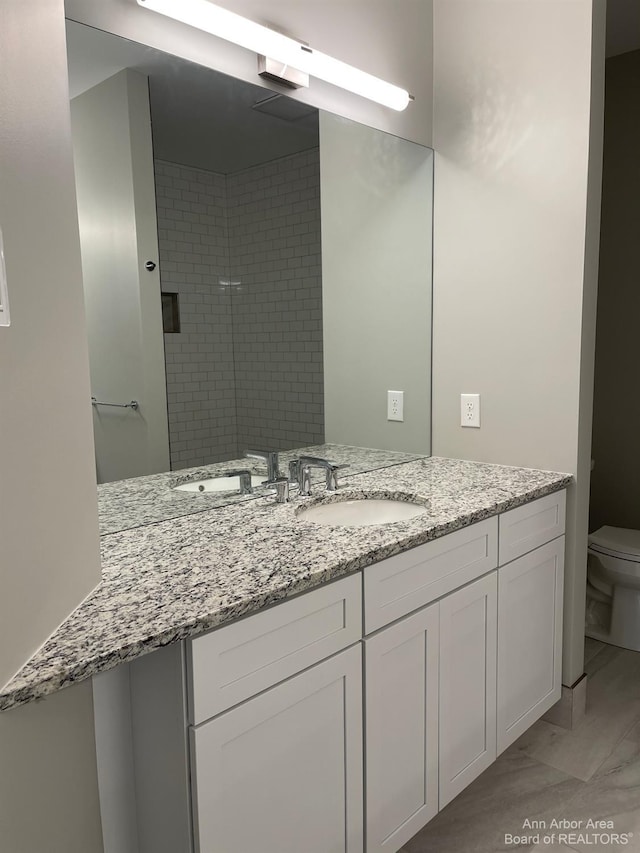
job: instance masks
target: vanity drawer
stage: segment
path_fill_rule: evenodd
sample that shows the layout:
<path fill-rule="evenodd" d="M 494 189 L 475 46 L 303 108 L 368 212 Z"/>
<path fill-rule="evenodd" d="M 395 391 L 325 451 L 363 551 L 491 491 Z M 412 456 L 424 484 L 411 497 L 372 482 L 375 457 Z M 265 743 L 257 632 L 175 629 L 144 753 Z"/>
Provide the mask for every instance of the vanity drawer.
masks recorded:
<path fill-rule="evenodd" d="M 562 490 L 531 502 L 502 514 L 499 518 L 499 564 L 503 565 L 565 533 L 566 490 Z"/>
<path fill-rule="evenodd" d="M 365 634 L 370 633 L 490 571 L 497 567 L 497 517 L 493 517 L 437 539 L 368 567 L 364 571 Z"/>
<path fill-rule="evenodd" d="M 361 575 L 358 573 L 282 603 L 188 642 L 189 704 L 190 723 L 198 724 L 358 641 L 362 637 Z"/>

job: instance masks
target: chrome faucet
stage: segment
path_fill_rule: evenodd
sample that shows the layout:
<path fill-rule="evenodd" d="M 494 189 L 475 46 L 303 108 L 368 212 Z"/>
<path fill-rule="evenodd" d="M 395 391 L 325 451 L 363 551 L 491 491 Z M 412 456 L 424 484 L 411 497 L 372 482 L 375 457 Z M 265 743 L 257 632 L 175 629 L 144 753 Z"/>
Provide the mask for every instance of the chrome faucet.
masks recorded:
<path fill-rule="evenodd" d="M 289 463 L 289 478 L 291 482 L 297 482 L 299 487 L 299 495 L 308 497 L 311 493 L 311 484 L 310 469 L 315 467 L 325 470 L 326 480 L 326 491 L 333 492 L 338 489 L 337 471 L 349 465 L 339 465 L 323 458 L 304 455 Z"/>
<path fill-rule="evenodd" d="M 263 482 L 261 485 L 274 488 L 276 492 L 276 503 L 286 503 L 289 501 L 290 491 L 290 482 L 288 476 L 279 476 L 272 480 L 268 480 Z"/>
<path fill-rule="evenodd" d="M 279 468 L 278 451 L 245 450 L 242 457 L 261 460 L 265 462 L 267 467 L 267 473 L 268 481 L 276 481 L 280 476 Z"/>
<path fill-rule="evenodd" d="M 239 489 L 241 495 L 252 494 L 253 490 L 251 479 L 252 477 L 252 472 L 247 469 L 239 469 L 225 472 L 225 477 L 233 477 L 237 476 L 239 479 Z"/>

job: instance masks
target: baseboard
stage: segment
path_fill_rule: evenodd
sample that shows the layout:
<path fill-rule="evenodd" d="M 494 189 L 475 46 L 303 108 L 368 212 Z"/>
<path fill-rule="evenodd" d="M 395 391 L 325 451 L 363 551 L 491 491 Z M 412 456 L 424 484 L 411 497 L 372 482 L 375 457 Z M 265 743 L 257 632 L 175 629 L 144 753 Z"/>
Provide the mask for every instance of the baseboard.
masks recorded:
<path fill-rule="evenodd" d="M 545 721 L 570 730 L 576 728 L 584 717 L 586 712 L 587 673 L 585 673 L 570 687 L 563 685 L 560 700 L 552 706 L 542 718 Z"/>

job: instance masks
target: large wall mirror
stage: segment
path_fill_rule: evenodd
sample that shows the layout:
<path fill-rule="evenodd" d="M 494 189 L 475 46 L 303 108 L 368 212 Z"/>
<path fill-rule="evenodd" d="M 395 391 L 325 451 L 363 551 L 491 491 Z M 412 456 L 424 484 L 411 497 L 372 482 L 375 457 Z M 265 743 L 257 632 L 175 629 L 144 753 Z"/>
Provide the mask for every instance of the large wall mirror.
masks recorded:
<path fill-rule="evenodd" d="M 432 150 L 315 109 L 290 98 L 68 20 L 67 27 L 72 123 L 90 354 L 98 482 L 104 482 L 240 458 L 245 447 L 285 450 L 328 442 L 428 455 L 430 451 L 432 190 Z M 404 421 L 388 420 L 387 391 L 404 393 Z"/>

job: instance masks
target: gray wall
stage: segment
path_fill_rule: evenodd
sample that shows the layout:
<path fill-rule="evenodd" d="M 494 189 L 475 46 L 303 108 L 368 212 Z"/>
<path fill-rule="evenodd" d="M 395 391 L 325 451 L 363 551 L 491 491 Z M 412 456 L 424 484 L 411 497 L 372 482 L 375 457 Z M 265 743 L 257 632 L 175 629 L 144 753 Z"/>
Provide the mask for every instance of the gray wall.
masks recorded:
<path fill-rule="evenodd" d="M 604 2 L 577 3 L 436 0 L 434 7 L 435 78 L 434 147 L 436 151 L 435 193 L 433 453 L 439 455 L 566 471 L 576 476 L 568 505 L 563 682 L 571 685 L 582 673 L 590 435 L 597 258 L 604 57 Z M 481 394 L 481 429 L 460 428 L 460 395 L 463 391 Z"/>
<path fill-rule="evenodd" d="M 88 357 L 84 318 L 67 85 L 63 7 L 57 0 L 7 0 L 2 4 L 0 32 L 1 73 L 0 78 L 0 224 L 3 230 L 12 324 L 0 330 L 0 561 L 0 684 L 4 684 L 100 579 Z M 101 850 L 90 691 L 90 686 L 0 716 L 0 848 L 13 853 L 97 853 Z"/>
<path fill-rule="evenodd" d="M 4 4 L 0 30 L 2 129 L 0 136 L 0 226 L 3 232 L 12 326 L 0 329 L 0 469 L 2 473 L 0 496 L 0 541 L 2 545 L 2 594 L 0 598 L 0 684 L 4 684 L 100 579 L 89 377 L 66 75 L 62 3 L 44 1 L 25 4 L 11 0 Z M 69 491 L 63 500 L 60 496 L 61 483 Z"/>
<path fill-rule="evenodd" d="M 429 454 L 430 446 L 432 217 L 433 151 L 323 112 L 320 117 L 321 192 L 323 209 L 322 242 L 326 440 L 330 442 Z M 404 422 L 387 421 L 387 391 L 404 391 Z"/>
<path fill-rule="evenodd" d="M 639 440 L 640 400 L 636 390 L 640 361 L 640 100 L 640 50 L 607 59 L 606 72 L 605 123 L 600 256 L 592 454 L 595 462 L 591 485 L 590 530 L 604 525 L 640 529 L 640 444 Z"/>
<path fill-rule="evenodd" d="M 0 850 L 4 853 L 102 853 L 103 848 L 98 793 L 91 682 L 86 681 L 39 701 L 0 714 Z"/>

